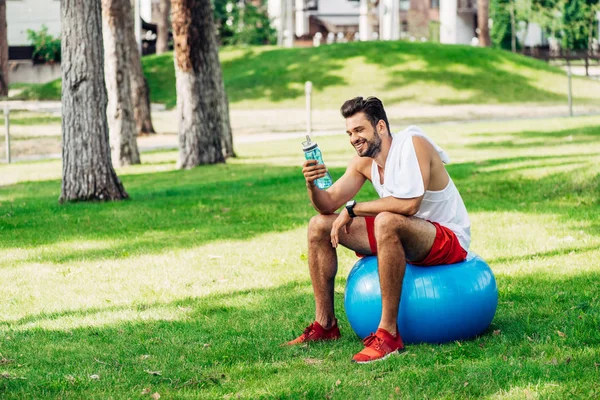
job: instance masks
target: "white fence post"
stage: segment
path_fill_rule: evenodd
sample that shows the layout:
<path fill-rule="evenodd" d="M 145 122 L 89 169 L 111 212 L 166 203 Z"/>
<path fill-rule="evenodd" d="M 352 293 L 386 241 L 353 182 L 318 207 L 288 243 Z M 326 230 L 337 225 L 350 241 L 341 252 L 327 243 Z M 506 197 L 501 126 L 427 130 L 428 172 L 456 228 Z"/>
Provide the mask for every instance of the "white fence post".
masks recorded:
<path fill-rule="evenodd" d="M 312 113 L 311 109 L 312 109 L 311 105 L 312 83 L 313 82 L 308 81 L 305 83 L 306 105 L 306 111 L 307 131 L 307 135 L 311 136 L 312 128 Z"/>
<path fill-rule="evenodd" d="M 6 143 L 6 155 L 7 163 L 11 164 L 10 142 L 10 128 L 9 115 L 10 111 L 9 110 L 9 105 L 7 101 L 4 106 L 5 127 Z"/>
<path fill-rule="evenodd" d="M 572 118 L 573 114 L 573 110 L 572 87 L 572 75 L 570 63 L 567 59 L 567 65 L 568 85 L 568 96 L 569 114 Z"/>

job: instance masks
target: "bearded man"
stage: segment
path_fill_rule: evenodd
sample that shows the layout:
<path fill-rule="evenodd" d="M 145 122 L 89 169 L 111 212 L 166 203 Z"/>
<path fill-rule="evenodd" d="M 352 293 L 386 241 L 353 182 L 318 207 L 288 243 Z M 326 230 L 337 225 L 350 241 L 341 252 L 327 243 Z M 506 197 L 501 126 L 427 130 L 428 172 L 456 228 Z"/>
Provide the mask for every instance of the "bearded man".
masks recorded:
<path fill-rule="evenodd" d="M 316 305 L 315 321 L 298 337 L 286 344 L 292 345 L 314 341 L 334 340 L 340 338 L 340 332 L 334 312 L 334 281 L 337 271 L 337 248 L 340 244 L 362 255 L 377 255 L 382 299 L 382 315 L 378 329 L 364 340 L 364 348 L 352 358 L 352 362 L 367 363 L 383 359 L 405 349 L 397 326 L 397 318 L 404 274 L 407 261 L 414 265 L 429 266 L 462 262 L 466 257 L 470 242 L 470 222 L 463 200 L 445 168 L 449 156 L 417 127 L 413 126 L 393 135 L 382 103 L 377 97 L 357 97 L 345 102 L 341 108 L 349 140 L 357 154 L 350 162 L 343 176 L 326 190 L 319 189 L 314 181 L 325 176 L 327 170 L 325 165 L 309 160 L 304 163 L 303 170 L 309 197 L 318 214 L 310 220 L 308 231 L 308 263 Z M 353 198 L 367 180 L 371 182 L 380 198 L 375 200 L 357 203 Z M 345 204 L 340 213 L 335 211 Z"/>

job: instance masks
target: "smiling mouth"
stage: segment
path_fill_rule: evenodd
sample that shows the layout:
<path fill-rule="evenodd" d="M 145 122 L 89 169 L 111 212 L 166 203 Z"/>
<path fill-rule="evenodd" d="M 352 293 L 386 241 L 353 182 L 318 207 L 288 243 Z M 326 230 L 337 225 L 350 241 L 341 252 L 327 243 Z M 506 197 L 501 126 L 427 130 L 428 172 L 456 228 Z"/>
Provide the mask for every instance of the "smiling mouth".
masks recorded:
<path fill-rule="evenodd" d="M 358 151 L 362 150 L 366 141 L 362 140 L 354 144 L 355 149 Z"/>

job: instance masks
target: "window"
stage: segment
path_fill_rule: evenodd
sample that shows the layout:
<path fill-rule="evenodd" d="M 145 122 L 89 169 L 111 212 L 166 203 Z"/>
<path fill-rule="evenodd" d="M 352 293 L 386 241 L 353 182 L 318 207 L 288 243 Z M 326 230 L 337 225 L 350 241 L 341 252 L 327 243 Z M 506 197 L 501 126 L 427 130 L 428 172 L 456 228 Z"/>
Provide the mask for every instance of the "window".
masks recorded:
<path fill-rule="evenodd" d="M 439 0 L 430 0 L 430 8 L 435 9 L 439 8 Z"/>
<path fill-rule="evenodd" d="M 410 0 L 400 0 L 400 10 L 403 11 L 408 11 L 410 8 Z"/>

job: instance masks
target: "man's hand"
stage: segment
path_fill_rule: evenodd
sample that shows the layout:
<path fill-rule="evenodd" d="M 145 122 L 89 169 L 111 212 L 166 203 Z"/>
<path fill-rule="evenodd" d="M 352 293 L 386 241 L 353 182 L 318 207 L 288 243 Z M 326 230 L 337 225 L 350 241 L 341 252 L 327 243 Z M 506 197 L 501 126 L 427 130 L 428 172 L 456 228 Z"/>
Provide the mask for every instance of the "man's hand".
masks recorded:
<path fill-rule="evenodd" d="M 345 207 L 339 215 L 332 225 L 331 236 L 331 243 L 334 248 L 337 248 L 339 241 L 339 231 L 343 228 L 345 233 L 348 234 L 350 231 L 350 226 L 353 220 L 348 213 L 347 209 Z"/>
<path fill-rule="evenodd" d="M 327 170 L 324 164 L 318 164 L 318 160 L 306 160 L 303 165 L 303 169 L 302 171 L 304 175 L 307 185 L 315 187 L 313 186 L 317 185 L 314 182 L 315 180 L 326 176 Z"/>

